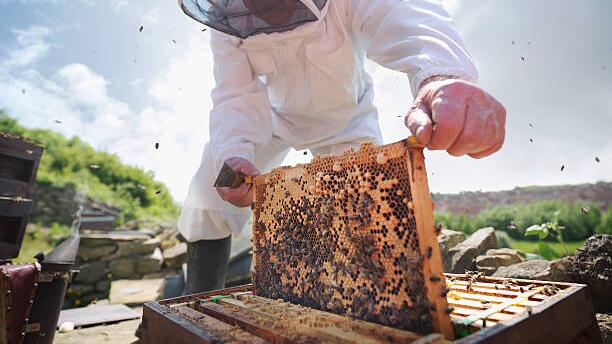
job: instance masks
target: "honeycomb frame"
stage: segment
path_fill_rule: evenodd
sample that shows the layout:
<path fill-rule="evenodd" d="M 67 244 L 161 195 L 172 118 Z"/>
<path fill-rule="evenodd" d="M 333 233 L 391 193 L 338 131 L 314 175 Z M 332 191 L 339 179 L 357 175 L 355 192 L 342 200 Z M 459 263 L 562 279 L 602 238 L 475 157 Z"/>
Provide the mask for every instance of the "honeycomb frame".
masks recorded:
<path fill-rule="evenodd" d="M 428 187 L 422 146 L 413 138 L 381 146 L 363 144 L 358 151 L 350 150 L 338 156 L 317 156 L 310 163 L 291 167 L 281 167 L 254 178 L 253 231 L 253 281 L 255 294 L 274 299 L 282 299 L 294 303 L 389 326 L 424 333 L 439 332 L 449 339 L 453 337 L 452 324 L 447 310 L 446 289 L 433 215 L 433 205 Z"/>

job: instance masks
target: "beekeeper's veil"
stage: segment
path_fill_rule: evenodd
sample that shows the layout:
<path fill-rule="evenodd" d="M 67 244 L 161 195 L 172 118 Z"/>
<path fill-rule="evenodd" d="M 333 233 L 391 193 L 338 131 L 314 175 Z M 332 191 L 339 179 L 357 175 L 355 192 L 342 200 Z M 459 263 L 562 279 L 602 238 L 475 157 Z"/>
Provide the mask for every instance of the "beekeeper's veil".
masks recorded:
<path fill-rule="evenodd" d="M 219 31 L 241 38 L 245 38 L 254 34 L 280 32 L 291 30 L 305 23 L 318 20 L 322 15 L 322 11 L 328 0 L 178 0 L 183 11 L 193 19 Z"/>

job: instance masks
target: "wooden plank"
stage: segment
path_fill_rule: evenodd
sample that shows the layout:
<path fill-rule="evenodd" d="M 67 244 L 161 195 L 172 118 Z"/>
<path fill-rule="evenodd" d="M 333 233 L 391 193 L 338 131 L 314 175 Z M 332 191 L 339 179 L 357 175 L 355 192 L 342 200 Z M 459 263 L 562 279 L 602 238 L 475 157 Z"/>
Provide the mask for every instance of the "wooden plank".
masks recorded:
<path fill-rule="evenodd" d="M 228 288 L 193 294 L 168 299 L 160 300 L 159 303 L 161 305 L 174 305 L 182 303 L 187 302 L 193 301 L 199 298 L 202 299 L 208 298 L 217 295 L 229 295 L 233 293 L 247 292 L 252 291 L 254 285 L 250 284 Z"/>
<path fill-rule="evenodd" d="M 497 305 L 502 304 L 498 302 L 494 303 L 484 303 L 478 301 L 463 299 L 458 300 L 452 299 L 449 301 L 449 305 L 455 309 L 460 308 L 465 308 L 477 310 L 485 310 Z M 524 307 L 511 306 L 504 308 L 503 313 L 514 314 L 524 312 L 527 310 Z"/>
<path fill-rule="evenodd" d="M 250 344 L 269 343 L 262 338 L 253 335 L 235 326 L 231 325 L 186 306 L 180 306 L 173 309 L 173 310 L 182 317 L 190 321 L 204 329 L 219 342 L 228 343 L 241 343 Z"/>
<path fill-rule="evenodd" d="M 454 290 L 448 294 L 447 298 L 449 302 L 453 302 L 449 300 L 471 300 L 480 302 L 481 301 L 485 301 L 495 303 L 502 303 L 512 298 L 509 297 L 480 294 L 472 292 L 463 292 Z M 541 301 L 530 301 L 528 300 L 517 306 L 520 307 L 531 307 L 539 305 Z"/>
<path fill-rule="evenodd" d="M 518 314 L 508 320 L 495 326 L 485 328 L 464 338 L 457 340 L 457 344 L 468 343 L 522 343 L 545 344 L 567 343 L 591 326 L 594 316 L 591 301 L 585 286 L 579 285 L 573 285 L 562 292 L 551 297 L 539 305 L 532 308 L 531 315 L 527 312 Z"/>
<path fill-rule="evenodd" d="M 328 338 L 333 342 L 358 343 L 378 343 L 395 342 L 408 343 L 424 338 L 420 335 L 409 331 L 399 330 L 385 326 L 314 309 L 302 307 L 288 303 L 252 295 L 242 295 L 238 300 L 224 299 L 219 302 L 232 304 L 236 306 L 263 313 L 279 321 L 287 322 L 289 328 L 299 328 L 301 332 L 316 334 L 318 338 Z"/>
<path fill-rule="evenodd" d="M 478 294 L 485 293 L 489 295 L 494 294 L 502 296 L 507 296 L 509 297 L 519 295 L 530 290 L 527 286 L 513 285 L 508 284 L 504 285 L 492 283 L 473 282 L 471 283 L 467 281 L 455 281 L 450 283 L 450 290 L 462 290 L 469 291 L 468 287 L 473 290 L 477 289 Z M 547 298 L 547 295 L 536 294 L 531 297 L 531 299 L 542 300 Z M 532 284 L 531 289 L 537 288 L 539 285 Z"/>
<path fill-rule="evenodd" d="M 94 304 L 86 307 L 62 310 L 60 313 L 57 325 L 59 326 L 65 322 L 73 322 L 75 327 L 89 326 L 99 324 L 122 321 L 139 318 L 139 314 L 123 304 L 103 305 Z"/>
<path fill-rule="evenodd" d="M 167 343 L 180 344 L 200 344 L 217 343 L 216 338 L 204 328 L 194 324 L 169 308 L 154 301 L 145 303 L 143 310 L 143 319 L 142 323 L 143 329 L 143 333 L 142 342 L 146 344 L 163 344 Z"/>
<path fill-rule="evenodd" d="M 464 318 L 482 313 L 482 310 L 480 310 L 469 308 L 467 308 L 457 307 L 453 309 L 452 315 L 459 315 L 463 317 Z M 514 316 L 510 314 L 500 313 L 495 313 L 493 314 L 488 316 L 487 319 L 491 319 L 497 321 L 504 321 L 509 320 Z"/>
<path fill-rule="evenodd" d="M 274 326 L 274 319 L 266 316 L 262 314 L 258 314 L 242 312 L 239 309 L 226 304 L 222 305 L 211 302 L 196 303 L 193 307 L 198 311 L 213 317 L 231 325 L 237 326 L 248 332 L 264 339 L 272 343 L 293 343 L 290 339 L 276 332 L 277 330 Z"/>
<path fill-rule="evenodd" d="M 478 283 L 484 283 L 497 284 L 501 285 L 505 282 L 512 282 L 512 284 L 516 284 L 526 286 L 532 284 L 536 286 L 540 286 L 553 285 L 561 289 L 573 287 L 580 284 L 565 282 L 550 281 L 509 278 L 486 276 L 483 275 L 478 278 Z M 465 281 L 469 280 L 469 276 L 464 274 L 444 273 L 447 279 L 452 282 L 458 282 Z"/>
<path fill-rule="evenodd" d="M 431 194 L 429 190 L 423 150 L 423 146 L 418 144 L 415 137 L 410 137 L 408 151 L 410 156 L 409 173 L 410 187 L 412 191 L 413 203 L 420 250 L 422 253 L 427 252 L 423 268 L 424 279 L 427 290 L 428 299 L 434 304 L 433 315 L 433 327 L 435 331 L 443 334 L 446 339 L 454 339 L 453 326 L 447 312 L 448 305 L 446 297 L 439 297 L 445 294 L 445 283 L 442 258 L 437 238 Z M 436 278 L 438 282 L 433 282 Z"/>

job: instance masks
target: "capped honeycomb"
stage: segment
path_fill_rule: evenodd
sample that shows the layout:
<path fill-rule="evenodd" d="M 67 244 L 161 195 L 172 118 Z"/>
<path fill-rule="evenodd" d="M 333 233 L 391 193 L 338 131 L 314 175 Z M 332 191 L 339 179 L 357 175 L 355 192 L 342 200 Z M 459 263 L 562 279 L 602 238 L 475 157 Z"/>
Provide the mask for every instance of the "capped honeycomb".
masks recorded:
<path fill-rule="evenodd" d="M 448 338 L 452 337 L 452 328 L 447 310 L 445 283 L 434 223 L 432 203 L 428 189 L 422 148 L 412 138 L 383 146 L 363 145 L 358 151 L 350 150 L 338 156 L 316 156 L 310 164 L 277 168 L 269 173 L 254 178 L 255 201 L 253 206 L 254 294 L 269 298 L 280 299 L 326 311 L 421 333 L 441 332 Z"/>

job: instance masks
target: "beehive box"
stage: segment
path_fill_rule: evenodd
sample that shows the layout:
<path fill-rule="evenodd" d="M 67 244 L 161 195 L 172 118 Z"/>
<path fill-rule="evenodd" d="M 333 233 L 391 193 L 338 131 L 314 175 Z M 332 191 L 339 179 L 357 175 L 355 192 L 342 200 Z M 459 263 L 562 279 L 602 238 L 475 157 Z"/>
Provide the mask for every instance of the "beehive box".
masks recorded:
<path fill-rule="evenodd" d="M 34 144 L 23 138 L 18 137 L 13 134 L 5 132 L 0 132 L 0 196 L 11 197 L 28 197 L 35 180 L 38 167 L 42 153 L 42 147 Z"/>
<path fill-rule="evenodd" d="M 32 201 L 27 199 L 0 197 L 0 261 L 8 260 L 18 257 L 29 218 L 32 205 Z"/>
<path fill-rule="evenodd" d="M 237 287 L 145 303 L 143 310 L 143 343 L 152 343 L 343 343 L 448 343 L 441 334 L 423 335 L 293 304 L 285 301 L 260 297 L 253 294 L 253 285 Z M 566 343 L 602 343 L 588 292 L 585 285 L 568 283 L 483 277 L 446 274 L 449 291 L 447 298 L 452 307 L 451 317 L 456 329 L 457 343 L 520 343 L 549 344 Z"/>
<path fill-rule="evenodd" d="M 429 193 L 422 146 L 412 139 L 381 146 L 365 144 L 357 151 L 348 151 L 339 156 L 316 156 L 311 163 L 294 167 L 282 167 L 254 178 L 253 265 L 254 294 L 273 299 L 281 299 L 297 304 L 424 334 L 438 332 L 452 339 L 452 325 L 448 314 L 442 263 L 434 224 L 432 200 Z"/>

